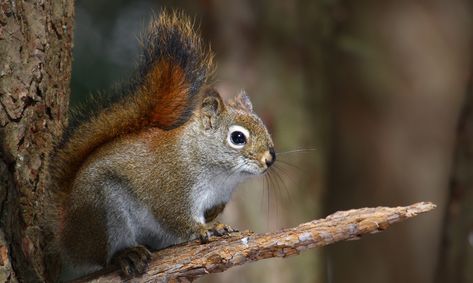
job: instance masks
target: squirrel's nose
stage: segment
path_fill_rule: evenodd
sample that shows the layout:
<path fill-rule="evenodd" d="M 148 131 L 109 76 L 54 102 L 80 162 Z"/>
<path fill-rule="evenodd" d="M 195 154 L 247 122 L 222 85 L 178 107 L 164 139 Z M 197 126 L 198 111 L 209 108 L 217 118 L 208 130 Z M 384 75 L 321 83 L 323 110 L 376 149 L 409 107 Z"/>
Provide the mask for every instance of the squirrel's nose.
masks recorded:
<path fill-rule="evenodd" d="M 269 154 L 265 154 L 265 164 L 266 164 L 268 168 L 276 161 L 276 156 L 275 151 L 273 147 L 272 146 L 269 150 Z"/>

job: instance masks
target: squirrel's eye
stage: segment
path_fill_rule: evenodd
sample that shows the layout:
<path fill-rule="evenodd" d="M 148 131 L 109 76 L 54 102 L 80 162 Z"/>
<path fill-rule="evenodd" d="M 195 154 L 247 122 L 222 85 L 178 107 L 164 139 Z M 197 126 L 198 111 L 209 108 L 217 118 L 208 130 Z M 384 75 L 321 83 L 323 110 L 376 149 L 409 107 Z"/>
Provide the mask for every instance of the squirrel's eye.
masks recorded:
<path fill-rule="evenodd" d="M 238 131 L 235 131 L 231 133 L 231 139 L 232 143 L 236 145 L 245 144 L 246 142 L 246 137 L 242 132 Z"/>
<path fill-rule="evenodd" d="M 243 148 L 248 141 L 249 133 L 249 131 L 243 127 L 236 125 L 234 125 L 230 127 L 228 136 L 227 141 L 231 147 L 238 149 L 239 149 Z"/>

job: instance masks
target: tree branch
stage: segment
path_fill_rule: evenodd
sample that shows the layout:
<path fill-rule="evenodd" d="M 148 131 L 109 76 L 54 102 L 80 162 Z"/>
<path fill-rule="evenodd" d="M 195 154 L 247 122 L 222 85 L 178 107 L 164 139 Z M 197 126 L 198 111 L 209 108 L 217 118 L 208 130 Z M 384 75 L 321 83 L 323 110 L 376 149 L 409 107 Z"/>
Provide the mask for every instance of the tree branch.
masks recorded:
<path fill-rule="evenodd" d="M 254 261 L 275 257 L 285 257 L 295 255 L 306 249 L 328 245 L 343 240 L 355 240 L 366 234 L 372 234 L 385 230 L 394 223 L 399 222 L 435 208 L 436 206 L 429 202 L 423 202 L 404 207 L 388 207 L 364 208 L 337 212 L 325 218 L 305 223 L 293 228 L 284 229 L 273 233 L 258 234 L 248 231 L 233 233 L 231 235 L 219 238 L 213 237 L 209 243 L 204 245 L 200 244 L 196 241 L 186 243 L 158 251 L 154 255 L 154 259 L 150 265 L 147 273 L 132 282 L 187 282 L 209 273 L 221 272 L 231 267 Z M 115 282 L 120 280 L 119 273 L 115 270 L 105 270 L 86 277 L 76 282 Z"/>

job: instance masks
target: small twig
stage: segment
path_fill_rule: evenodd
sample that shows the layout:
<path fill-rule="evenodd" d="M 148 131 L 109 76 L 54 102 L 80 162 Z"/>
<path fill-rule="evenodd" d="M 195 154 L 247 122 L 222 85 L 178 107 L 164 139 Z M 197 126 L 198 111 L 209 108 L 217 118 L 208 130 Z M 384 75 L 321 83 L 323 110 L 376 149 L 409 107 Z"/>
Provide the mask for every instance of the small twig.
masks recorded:
<path fill-rule="evenodd" d="M 436 206 L 429 202 L 422 202 L 404 207 L 388 207 L 364 208 L 337 212 L 325 218 L 305 223 L 293 228 L 284 229 L 273 233 L 258 234 L 248 231 L 240 232 L 221 238 L 212 238 L 209 243 L 203 245 L 195 241 L 161 250 L 154 254 L 154 259 L 150 265 L 148 272 L 141 277 L 131 280 L 135 282 L 187 282 L 209 273 L 221 272 L 231 267 L 263 259 L 275 257 L 285 257 L 295 255 L 306 249 L 328 245 L 339 241 L 359 239 L 362 235 L 375 233 L 386 229 L 394 223 L 399 222 L 435 208 Z M 115 269 L 93 274 L 77 282 L 116 282 L 121 280 L 119 274 Z"/>

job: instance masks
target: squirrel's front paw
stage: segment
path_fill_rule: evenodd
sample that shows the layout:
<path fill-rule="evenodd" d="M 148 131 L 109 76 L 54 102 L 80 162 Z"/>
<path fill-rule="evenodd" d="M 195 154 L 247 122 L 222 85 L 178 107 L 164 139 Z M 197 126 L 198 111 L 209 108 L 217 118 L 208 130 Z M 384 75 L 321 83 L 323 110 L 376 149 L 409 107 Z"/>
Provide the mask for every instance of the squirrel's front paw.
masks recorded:
<path fill-rule="evenodd" d="M 141 275 L 146 272 L 149 263 L 152 258 L 152 253 L 145 247 L 139 244 L 139 246 L 128 248 L 119 252 L 114 255 L 112 262 L 120 267 L 124 277 L 128 278 L 137 276 Z"/>
<path fill-rule="evenodd" d="M 227 235 L 233 232 L 238 232 L 238 230 L 231 227 L 231 226 L 217 222 L 213 224 L 209 230 L 212 235 L 217 236 L 222 236 Z"/>
<path fill-rule="evenodd" d="M 199 236 L 200 242 L 204 244 L 208 242 L 210 237 L 213 236 L 222 236 L 227 235 L 233 232 L 238 232 L 238 230 L 224 224 L 216 222 L 207 226 L 202 227 L 200 231 L 199 232 Z"/>

